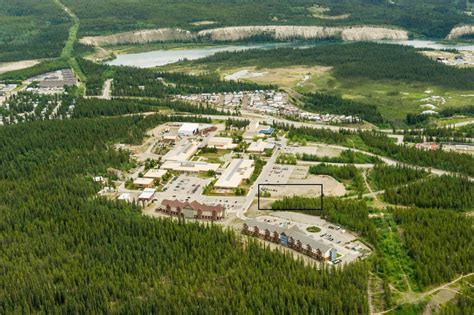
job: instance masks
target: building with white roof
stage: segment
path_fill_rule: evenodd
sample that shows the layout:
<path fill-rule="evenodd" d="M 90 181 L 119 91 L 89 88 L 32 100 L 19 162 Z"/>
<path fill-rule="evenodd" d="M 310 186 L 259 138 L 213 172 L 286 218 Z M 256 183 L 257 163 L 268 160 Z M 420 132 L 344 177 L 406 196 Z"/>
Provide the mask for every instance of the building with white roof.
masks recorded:
<path fill-rule="evenodd" d="M 213 137 L 208 141 L 207 146 L 211 148 L 222 149 L 226 150 L 230 149 L 234 149 L 237 145 L 238 144 L 234 144 L 232 138 L 222 137 Z"/>
<path fill-rule="evenodd" d="M 197 134 L 199 131 L 199 124 L 195 123 L 183 123 L 181 127 L 179 128 L 178 133 L 179 136 L 191 136 Z"/>
<path fill-rule="evenodd" d="M 214 187 L 217 189 L 234 189 L 238 187 L 244 179 L 249 179 L 253 173 L 254 167 L 254 161 L 247 159 L 235 159 L 234 158 L 215 184 Z"/>
<path fill-rule="evenodd" d="M 153 198 L 155 194 L 156 190 L 157 189 L 151 188 L 147 188 L 139 195 L 138 199 L 139 201 L 148 202 L 152 201 Z"/>
<path fill-rule="evenodd" d="M 161 179 L 167 172 L 167 170 L 163 169 L 150 169 L 145 173 L 143 177 L 147 178 L 151 178 L 156 180 L 157 179 Z"/>
<path fill-rule="evenodd" d="M 265 151 L 267 149 L 273 149 L 275 145 L 273 143 L 269 143 L 265 141 L 259 140 L 260 141 L 252 142 L 250 145 L 247 149 L 247 152 L 256 153 L 261 153 Z"/>
<path fill-rule="evenodd" d="M 216 171 L 220 166 L 219 164 L 203 162 L 189 161 L 166 161 L 161 165 L 161 169 L 166 170 L 173 170 L 183 172 L 188 172 L 192 173 L 199 172 Z"/>
<path fill-rule="evenodd" d="M 195 154 L 198 149 L 198 145 L 194 142 L 183 139 L 174 146 L 175 147 L 162 157 L 162 160 L 167 161 L 184 161 L 189 159 Z"/>

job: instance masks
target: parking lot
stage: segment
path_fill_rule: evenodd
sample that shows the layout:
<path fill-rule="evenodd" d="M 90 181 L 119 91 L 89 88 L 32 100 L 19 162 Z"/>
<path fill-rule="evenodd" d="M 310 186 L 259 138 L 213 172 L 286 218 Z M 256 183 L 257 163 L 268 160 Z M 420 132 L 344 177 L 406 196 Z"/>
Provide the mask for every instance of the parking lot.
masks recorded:
<path fill-rule="evenodd" d="M 290 165 L 274 165 L 273 167 L 268 174 L 267 178 L 265 178 L 264 183 L 273 184 L 287 184 L 295 167 L 296 166 Z"/>
<path fill-rule="evenodd" d="M 202 194 L 204 187 L 210 183 L 211 179 L 206 179 L 200 178 L 196 176 L 190 175 L 185 175 L 183 174 L 178 177 L 171 179 L 169 183 L 167 183 L 163 189 L 162 195 L 170 196 L 167 198 L 174 199 L 184 200 L 183 201 L 189 197 L 189 199 L 194 199 Z"/>
<path fill-rule="evenodd" d="M 240 208 L 245 200 L 245 197 L 233 196 L 208 196 L 202 195 L 204 187 L 211 182 L 211 178 L 205 179 L 193 175 L 189 175 L 183 174 L 172 179 L 165 186 L 162 192 L 156 193 L 155 198 L 159 205 L 163 199 L 176 199 L 182 201 L 186 201 L 190 202 L 195 201 L 201 202 L 210 205 L 222 205 L 231 213 Z"/>

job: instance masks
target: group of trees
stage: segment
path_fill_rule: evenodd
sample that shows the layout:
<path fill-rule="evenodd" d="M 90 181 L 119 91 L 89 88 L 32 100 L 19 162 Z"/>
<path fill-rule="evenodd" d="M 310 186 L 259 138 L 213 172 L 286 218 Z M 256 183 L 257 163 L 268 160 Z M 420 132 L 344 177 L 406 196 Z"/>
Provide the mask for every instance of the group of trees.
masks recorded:
<path fill-rule="evenodd" d="M 388 136 L 375 132 L 359 132 L 358 134 L 364 142 L 373 152 L 393 158 L 398 161 L 421 166 L 432 167 L 468 175 L 473 177 L 474 173 L 474 157 L 468 154 L 463 154 L 439 150 L 431 151 L 420 150 L 406 145 L 397 145 Z"/>
<path fill-rule="evenodd" d="M 231 128 L 244 129 L 250 124 L 250 121 L 247 119 L 240 119 L 228 118 L 225 122 L 226 131 L 227 130 Z"/>
<path fill-rule="evenodd" d="M 281 164 L 297 165 L 297 159 L 295 155 L 293 154 L 287 154 L 283 153 L 279 155 L 276 160 L 276 163 Z"/>
<path fill-rule="evenodd" d="M 384 164 L 377 164 L 370 172 L 368 178 L 372 186 L 377 190 L 383 190 L 387 188 L 403 185 L 426 177 L 430 174 L 422 169 L 416 169 L 405 166 L 399 164 L 395 166 L 391 166 Z"/>
<path fill-rule="evenodd" d="M 443 176 L 429 178 L 403 186 L 396 188 L 385 189 L 384 198 L 389 203 L 400 205 L 415 206 L 423 208 L 441 208 L 461 210 L 474 208 L 474 184 L 468 179 L 464 177 L 456 177 L 443 175 Z"/>
<path fill-rule="evenodd" d="M 309 111 L 315 111 L 319 113 L 327 113 L 340 115 L 355 116 L 354 121 L 357 121 L 357 118 L 376 124 L 384 122 L 384 119 L 378 110 L 376 105 L 361 103 L 356 101 L 344 99 L 340 96 L 320 93 L 305 94 L 305 100 L 303 108 Z"/>
<path fill-rule="evenodd" d="M 85 175 L 104 174 L 110 167 L 122 169 L 129 163 L 128 152 L 114 150 L 109 144 L 120 142 L 133 143 L 142 142 L 145 130 L 167 121 L 179 118 L 157 115 L 145 117 L 84 118 L 67 121 L 45 121 L 29 122 L 27 128 L 19 125 L 0 127 L 0 211 L 3 222 L 2 235 L 4 246 L 0 260 L 3 270 L 0 308 L 2 313 L 26 312 L 73 313 L 80 312 L 171 313 L 227 313 L 284 312 L 367 313 L 367 266 L 363 263 L 350 264 L 341 269 L 318 269 L 308 266 L 288 254 L 265 248 L 261 244 L 250 241 L 243 245 L 234 232 L 210 225 L 178 224 L 170 220 L 160 220 L 142 216 L 136 206 L 93 197 L 99 188 Z"/>
<path fill-rule="evenodd" d="M 382 162 L 378 157 L 365 154 L 360 152 L 355 151 L 348 149 L 350 150 L 345 150 L 338 156 L 334 157 L 322 156 L 305 153 L 296 155 L 298 156 L 296 157 L 304 161 L 318 161 L 330 163 L 348 163 L 359 164 L 372 163 L 376 164 Z"/>
<path fill-rule="evenodd" d="M 474 138 L 474 129 L 470 125 L 459 128 L 448 127 L 442 128 L 433 128 L 415 129 L 403 130 L 404 142 L 410 142 L 419 143 L 427 141 L 430 142 L 453 142 L 464 143 L 473 141 L 469 138 Z"/>

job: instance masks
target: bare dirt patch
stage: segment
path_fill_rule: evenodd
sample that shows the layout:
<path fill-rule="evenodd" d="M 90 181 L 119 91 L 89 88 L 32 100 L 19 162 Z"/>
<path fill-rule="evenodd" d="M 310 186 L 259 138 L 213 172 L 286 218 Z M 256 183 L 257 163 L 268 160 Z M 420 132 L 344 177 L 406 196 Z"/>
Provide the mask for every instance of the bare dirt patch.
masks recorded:
<path fill-rule="evenodd" d="M 40 63 L 40 61 L 38 60 L 23 60 L 23 61 L 4 63 L 0 63 L 0 74 L 3 73 L 11 71 L 18 70 L 31 67 L 35 65 Z"/>
<path fill-rule="evenodd" d="M 203 21 L 199 21 L 191 23 L 191 25 L 196 26 L 200 26 L 211 25 L 217 23 L 214 21 L 205 20 Z"/>
<path fill-rule="evenodd" d="M 301 82 L 308 81 L 307 77 L 318 76 L 332 70 L 332 67 L 322 66 L 307 67 L 303 66 L 289 66 L 291 67 L 273 68 L 260 68 L 252 67 L 233 69 L 228 69 L 220 72 L 225 76 L 240 73 L 257 73 L 260 75 L 242 78 L 242 79 L 262 84 L 276 84 L 283 87 L 293 88 Z"/>

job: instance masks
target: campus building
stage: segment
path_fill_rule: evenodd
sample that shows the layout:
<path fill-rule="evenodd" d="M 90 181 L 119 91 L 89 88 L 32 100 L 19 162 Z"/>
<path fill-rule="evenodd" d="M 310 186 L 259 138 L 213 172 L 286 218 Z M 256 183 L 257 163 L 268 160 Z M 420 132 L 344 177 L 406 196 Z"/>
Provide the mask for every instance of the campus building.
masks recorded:
<path fill-rule="evenodd" d="M 253 219 L 247 219 L 243 226 L 243 232 L 244 234 L 256 237 L 291 248 L 319 261 L 334 261 L 337 257 L 337 251 L 333 248 L 326 244 L 325 244 L 306 235 L 295 225 L 291 227 L 286 226 L 281 226 L 270 224 Z"/>
<path fill-rule="evenodd" d="M 163 162 L 164 161 L 183 161 L 188 160 L 195 154 L 198 149 L 198 145 L 195 142 L 184 139 L 180 141 L 169 151 L 169 152 L 162 157 Z"/>
<path fill-rule="evenodd" d="M 220 137 L 212 137 L 208 142 L 206 147 L 220 149 L 224 150 L 228 150 L 236 148 L 237 144 L 234 144 L 232 138 Z"/>
<path fill-rule="evenodd" d="M 212 171 L 217 171 L 221 165 L 214 163 L 201 162 L 191 161 L 166 161 L 161 165 L 161 169 L 166 170 L 172 170 L 181 172 L 192 173 Z"/>
<path fill-rule="evenodd" d="M 163 212 L 172 216 L 176 216 L 181 217 L 188 219 L 221 220 L 225 218 L 225 208 L 221 205 L 212 206 L 200 203 L 196 201 L 188 202 L 182 202 L 178 200 L 170 200 L 166 199 L 161 202 L 161 206 L 157 210 Z"/>
<path fill-rule="evenodd" d="M 247 159 L 233 159 L 215 184 L 214 187 L 221 190 L 230 190 L 239 187 L 243 180 L 250 178 L 254 170 L 254 161 Z"/>

